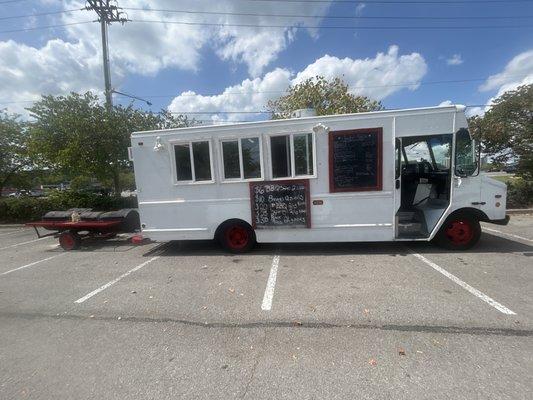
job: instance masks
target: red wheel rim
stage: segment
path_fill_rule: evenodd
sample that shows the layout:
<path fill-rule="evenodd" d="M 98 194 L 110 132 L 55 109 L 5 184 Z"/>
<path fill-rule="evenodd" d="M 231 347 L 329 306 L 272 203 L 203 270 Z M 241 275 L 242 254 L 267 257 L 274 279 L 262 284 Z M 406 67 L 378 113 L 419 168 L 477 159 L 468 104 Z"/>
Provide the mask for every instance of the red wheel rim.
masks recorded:
<path fill-rule="evenodd" d="M 60 243 L 63 248 L 67 250 L 70 250 L 74 248 L 75 244 L 75 240 L 72 234 L 64 234 L 60 236 Z"/>
<path fill-rule="evenodd" d="M 458 245 L 465 245 L 469 243 L 473 239 L 474 233 L 472 226 L 468 220 L 456 220 L 449 223 L 446 229 L 445 233 L 448 238 L 453 244 Z"/>
<path fill-rule="evenodd" d="M 231 226 L 226 230 L 225 235 L 226 241 L 230 248 L 235 249 L 241 249 L 247 246 L 250 240 L 249 233 L 247 229 L 241 226 Z"/>

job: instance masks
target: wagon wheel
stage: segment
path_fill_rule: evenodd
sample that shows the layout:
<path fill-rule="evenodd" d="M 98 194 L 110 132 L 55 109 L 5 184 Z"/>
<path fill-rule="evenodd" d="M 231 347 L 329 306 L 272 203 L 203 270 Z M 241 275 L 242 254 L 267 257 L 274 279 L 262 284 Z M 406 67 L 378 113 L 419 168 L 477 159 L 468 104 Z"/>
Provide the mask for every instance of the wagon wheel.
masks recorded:
<path fill-rule="evenodd" d="M 77 232 L 73 231 L 65 231 L 60 234 L 59 239 L 59 243 L 62 248 L 66 251 L 68 251 L 76 249 L 80 247 L 81 243 L 81 238 Z"/>

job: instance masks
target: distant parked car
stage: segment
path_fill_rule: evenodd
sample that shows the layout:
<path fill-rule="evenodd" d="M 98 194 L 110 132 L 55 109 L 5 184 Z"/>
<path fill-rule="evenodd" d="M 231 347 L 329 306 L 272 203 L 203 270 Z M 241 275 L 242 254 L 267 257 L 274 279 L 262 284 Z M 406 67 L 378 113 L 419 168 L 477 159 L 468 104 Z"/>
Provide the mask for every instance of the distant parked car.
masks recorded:
<path fill-rule="evenodd" d="M 518 164 L 516 163 L 515 163 L 507 165 L 504 169 L 504 172 L 509 173 L 516 173 L 518 168 Z"/>

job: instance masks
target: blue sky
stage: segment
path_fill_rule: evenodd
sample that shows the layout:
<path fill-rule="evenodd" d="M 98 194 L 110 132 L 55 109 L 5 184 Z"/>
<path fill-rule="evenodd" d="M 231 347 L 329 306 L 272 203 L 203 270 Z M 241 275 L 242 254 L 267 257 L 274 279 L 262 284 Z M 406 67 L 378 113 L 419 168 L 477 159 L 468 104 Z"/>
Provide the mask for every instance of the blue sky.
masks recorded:
<path fill-rule="evenodd" d="M 203 1 L 137 0 L 118 0 L 132 21 L 123 26 L 115 24 L 109 29 L 114 88 L 147 98 L 153 103 L 152 110 L 169 107 L 174 112 L 232 111 L 216 115 L 204 114 L 198 118 L 213 121 L 261 119 L 267 116 L 250 112 L 264 109 L 267 100 L 280 94 L 288 85 L 317 74 L 329 77 L 342 75 L 353 92 L 381 100 L 387 109 L 436 105 L 446 101 L 469 105 L 486 104 L 495 96 L 524 83 L 533 83 L 533 1 L 504 2 L 496 3 L 478 0 L 456 4 L 415 4 L 399 0 L 394 4 L 345 2 L 299 2 L 236 0 Z M 40 26 L 68 24 L 95 20 L 93 12 L 81 11 L 15 19 L 1 19 L 5 17 L 78 9 L 85 5 L 81 1 L 28 0 L 1 3 L 0 8 L 0 31 L 30 29 L 23 32 L 0 33 L 0 107 L 19 113 L 42 93 L 63 94 L 69 91 L 101 91 L 103 86 L 99 25 L 95 23 L 72 25 L 50 29 L 32 29 Z M 132 8 L 194 11 L 194 14 L 132 10 Z M 304 28 L 305 26 L 351 26 L 359 29 Z M 139 20 L 188 22 L 194 25 L 145 22 Z M 459 29 L 471 26 L 490 26 L 490 29 Z M 277 28 L 234 25 L 282 25 Z M 130 100 L 116 96 L 115 102 L 128 104 Z M 291 18 L 273 17 L 268 14 L 291 14 Z M 231 26 L 204 26 L 195 23 L 227 24 Z M 475 81 L 439 83 L 434 82 L 471 79 Z M 444 29 L 416 29 L 416 27 L 444 27 Z M 336 16 L 361 18 L 350 19 L 328 18 Z M 234 15 L 239 13 L 260 14 L 255 16 Z M 149 108 L 141 102 L 134 102 L 138 107 Z M 321 18 L 303 18 L 305 14 Z M 508 30 L 496 26 L 514 26 Z M 449 21 L 437 18 L 452 17 Z M 402 26 L 408 29 L 389 29 Z"/>

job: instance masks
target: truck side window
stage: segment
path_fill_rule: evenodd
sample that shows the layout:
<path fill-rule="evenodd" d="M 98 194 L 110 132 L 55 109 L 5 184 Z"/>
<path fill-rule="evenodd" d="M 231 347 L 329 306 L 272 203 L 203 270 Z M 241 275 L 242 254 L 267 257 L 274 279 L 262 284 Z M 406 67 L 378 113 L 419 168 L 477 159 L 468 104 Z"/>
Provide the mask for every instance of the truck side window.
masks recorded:
<path fill-rule="evenodd" d="M 273 178 L 291 177 L 291 168 L 290 145 L 290 135 L 285 135 L 283 136 L 275 136 L 270 138 L 271 142 L 271 158 L 272 172 Z"/>
<path fill-rule="evenodd" d="M 179 145 L 175 145 L 174 147 L 176 163 L 177 181 L 192 181 L 192 171 L 190 159 L 190 153 L 189 144 L 181 144 Z"/>
<path fill-rule="evenodd" d="M 199 141 L 197 142 L 193 142 L 174 145 L 174 150 L 176 166 L 176 178 L 178 182 L 212 181 L 210 151 L 210 146 L 208 141 Z"/>
<path fill-rule="evenodd" d="M 313 147 L 313 137 L 312 133 L 304 133 L 302 134 L 294 134 L 278 136 L 272 136 L 270 139 L 272 178 L 282 178 L 302 176 L 309 176 L 314 174 Z"/>
<path fill-rule="evenodd" d="M 256 179 L 262 177 L 261 168 L 260 139 L 257 136 L 252 138 L 244 138 L 236 140 L 228 140 L 222 142 L 223 175 L 225 180 L 238 179 Z"/>
<path fill-rule="evenodd" d="M 294 135 L 293 139 L 294 149 L 295 175 L 313 175 L 313 161 L 312 138 L 312 134 L 300 134 Z"/>
<path fill-rule="evenodd" d="M 224 179 L 239 179 L 241 174 L 240 175 L 239 154 L 239 146 L 238 141 L 232 141 L 222 142 L 223 161 L 224 175 Z"/>
<path fill-rule="evenodd" d="M 241 139 L 241 147 L 244 179 L 260 178 L 261 176 L 260 148 L 259 143 L 259 138 L 247 138 Z"/>
<path fill-rule="evenodd" d="M 455 159 L 455 174 L 458 176 L 472 176 L 477 170 L 477 158 L 475 142 L 471 138 L 468 130 L 463 128 L 459 130 L 456 134 Z"/>
<path fill-rule="evenodd" d="M 193 142 L 193 155 L 194 163 L 195 181 L 209 181 L 212 179 L 211 174 L 211 166 L 210 159 L 209 142 L 205 141 L 200 142 Z"/>

